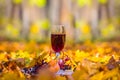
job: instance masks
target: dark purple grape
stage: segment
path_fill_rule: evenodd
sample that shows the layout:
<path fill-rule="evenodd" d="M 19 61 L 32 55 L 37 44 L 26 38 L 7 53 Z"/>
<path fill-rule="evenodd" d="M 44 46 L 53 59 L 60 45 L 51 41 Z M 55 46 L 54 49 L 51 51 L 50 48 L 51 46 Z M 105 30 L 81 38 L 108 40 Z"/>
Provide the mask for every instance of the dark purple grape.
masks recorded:
<path fill-rule="evenodd" d="M 71 68 L 71 66 L 70 65 L 66 65 L 65 62 L 69 60 L 70 60 L 69 57 L 65 58 L 64 60 L 60 59 L 58 62 L 60 69 L 65 70 L 70 70 Z"/>
<path fill-rule="evenodd" d="M 66 61 L 70 60 L 70 58 L 68 57 L 66 57 L 65 60 Z"/>
<path fill-rule="evenodd" d="M 62 70 L 70 70 L 71 68 L 71 66 L 69 65 L 64 65 L 64 69 Z"/>
<path fill-rule="evenodd" d="M 21 70 L 25 75 L 29 75 L 30 73 L 29 69 L 28 68 L 24 68 Z"/>
<path fill-rule="evenodd" d="M 23 68 L 23 72 L 27 72 L 28 70 L 28 68 Z"/>
<path fill-rule="evenodd" d="M 38 62 L 37 64 L 30 68 L 23 68 L 21 71 L 26 75 L 30 74 L 28 75 L 34 75 L 38 73 L 39 69 L 41 69 L 41 67 L 45 64 L 47 64 L 47 61 L 46 63 L 43 59 L 40 65 Z"/>
<path fill-rule="evenodd" d="M 58 63 L 60 67 L 60 69 L 63 69 L 64 68 L 64 64 L 65 64 L 63 60 L 61 58 L 58 62 Z"/>
<path fill-rule="evenodd" d="M 36 68 L 34 67 L 32 68 L 30 68 L 30 74 L 32 75 L 37 74 Z"/>

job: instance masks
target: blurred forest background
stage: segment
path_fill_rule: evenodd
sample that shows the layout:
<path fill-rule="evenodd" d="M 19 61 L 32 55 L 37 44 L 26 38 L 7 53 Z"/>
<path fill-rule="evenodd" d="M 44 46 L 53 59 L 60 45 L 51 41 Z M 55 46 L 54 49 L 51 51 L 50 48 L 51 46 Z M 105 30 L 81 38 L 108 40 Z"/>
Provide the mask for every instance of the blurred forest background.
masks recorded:
<path fill-rule="evenodd" d="M 60 24 L 65 25 L 67 37 L 67 40 L 70 42 L 90 41 L 93 40 L 120 40 L 120 0 L 0 0 L 0 40 L 26 40 L 45 41 L 49 41 L 50 35 L 50 31 L 51 27 L 54 27 L 54 25 L 58 25 Z"/>

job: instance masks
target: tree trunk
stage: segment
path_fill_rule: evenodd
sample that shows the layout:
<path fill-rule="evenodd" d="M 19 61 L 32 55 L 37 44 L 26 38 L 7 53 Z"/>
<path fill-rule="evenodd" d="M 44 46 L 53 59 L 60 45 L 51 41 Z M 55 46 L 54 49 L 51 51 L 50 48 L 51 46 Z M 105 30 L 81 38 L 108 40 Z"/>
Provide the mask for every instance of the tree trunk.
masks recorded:
<path fill-rule="evenodd" d="M 50 2 L 50 6 L 49 10 L 50 14 L 49 13 L 51 24 L 51 25 L 55 25 L 60 23 L 59 18 L 60 20 L 60 9 L 61 5 L 60 7 L 61 3 L 61 0 L 51 0 Z"/>
<path fill-rule="evenodd" d="M 91 26 L 93 38 L 95 38 L 99 37 L 100 33 L 99 34 L 98 21 L 98 2 L 95 0 L 93 0 L 91 12 L 91 18 L 90 16 L 91 20 L 90 23 L 91 21 Z"/>
<path fill-rule="evenodd" d="M 66 29 L 67 41 L 70 42 L 68 41 L 73 41 L 74 39 L 73 40 L 74 37 L 74 33 L 73 35 L 74 28 L 72 24 L 73 23 L 71 18 L 72 16 L 72 11 L 71 13 L 72 9 L 72 0 L 61 0 L 61 3 L 62 7 L 61 5 L 60 16 L 60 24 L 64 25 Z"/>
<path fill-rule="evenodd" d="M 30 13 L 30 9 L 31 11 L 29 4 L 28 6 L 27 1 L 24 0 L 22 6 L 23 13 L 22 20 L 22 26 L 23 24 L 21 31 L 21 36 L 24 38 L 28 38 L 29 29 L 30 25 L 30 16 L 31 18 Z"/>

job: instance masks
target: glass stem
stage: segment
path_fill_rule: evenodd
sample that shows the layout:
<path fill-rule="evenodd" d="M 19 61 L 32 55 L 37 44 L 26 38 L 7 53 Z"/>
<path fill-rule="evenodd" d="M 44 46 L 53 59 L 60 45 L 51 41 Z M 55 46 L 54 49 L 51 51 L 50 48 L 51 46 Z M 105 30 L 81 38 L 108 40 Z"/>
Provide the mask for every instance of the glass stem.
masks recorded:
<path fill-rule="evenodd" d="M 56 58 L 54 59 L 59 59 L 60 53 L 61 52 L 56 52 Z"/>

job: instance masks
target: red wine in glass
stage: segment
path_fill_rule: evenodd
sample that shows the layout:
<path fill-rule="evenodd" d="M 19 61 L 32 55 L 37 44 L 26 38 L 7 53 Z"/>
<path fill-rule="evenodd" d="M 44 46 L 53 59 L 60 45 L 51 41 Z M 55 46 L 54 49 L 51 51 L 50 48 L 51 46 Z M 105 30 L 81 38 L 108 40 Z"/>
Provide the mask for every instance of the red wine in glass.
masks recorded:
<path fill-rule="evenodd" d="M 64 26 L 56 26 L 52 28 L 51 31 L 51 44 L 52 48 L 54 51 L 56 55 L 55 59 L 58 60 L 58 63 L 60 67 L 60 70 L 55 74 L 60 75 L 70 75 L 74 72 L 70 70 L 68 71 L 63 70 L 64 66 L 64 62 L 61 62 L 63 63 L 60 62 L 64 60 L 60 59 L 60 56 L 59 58 L 61 50 L 64 48 L 66 37 L 65 30 Z"/>
<path fill-rule="evenodd" d="M 52 34 L 51 35 L 51 40 L 52 48 L 55 52 L 59 52 L 64 48 L 65 40 L 66 35 L 63 33 L 58 34 L 60 33 L 58 33 L 54 34 L 56 33 Z"/>

